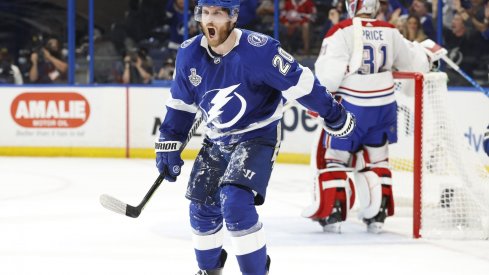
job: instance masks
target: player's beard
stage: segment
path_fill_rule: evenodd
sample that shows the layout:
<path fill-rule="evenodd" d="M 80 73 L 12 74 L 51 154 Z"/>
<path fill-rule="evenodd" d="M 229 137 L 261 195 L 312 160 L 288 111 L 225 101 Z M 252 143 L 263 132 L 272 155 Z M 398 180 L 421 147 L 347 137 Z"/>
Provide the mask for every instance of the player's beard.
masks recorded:
<path fill-rule="evenodd" d="M 214 47 L 216 47 L 224 43 L 231 33 L 235 26 L 235 24 L 230 21 L 219 27 L 211 23 L 204 26 L 202 23 L 200 24 L 205 36 L 206 36 L 209 46 Z"/>

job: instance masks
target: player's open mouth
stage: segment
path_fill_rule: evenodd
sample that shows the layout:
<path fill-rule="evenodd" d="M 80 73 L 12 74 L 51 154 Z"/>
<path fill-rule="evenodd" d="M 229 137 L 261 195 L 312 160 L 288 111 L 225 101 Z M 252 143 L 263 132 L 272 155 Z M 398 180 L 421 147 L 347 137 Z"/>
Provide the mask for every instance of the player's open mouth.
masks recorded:
<path fill-rule="evenodd" d="M 207 30 L 208 28 L 208 33 L 210 38 L 214 38 L 216 34 L 216 29 L 212 27 L 208 27 Z"/>

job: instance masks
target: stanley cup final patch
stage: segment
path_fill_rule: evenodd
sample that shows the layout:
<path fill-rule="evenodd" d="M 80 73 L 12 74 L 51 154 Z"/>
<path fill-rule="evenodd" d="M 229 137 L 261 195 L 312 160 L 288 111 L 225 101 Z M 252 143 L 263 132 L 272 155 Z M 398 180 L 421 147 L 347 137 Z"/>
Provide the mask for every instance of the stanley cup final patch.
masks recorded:
<path fill-rule="evenodd" d="M 198 75 L 197 75 L 195 67 L 190 69 L 191 74 L 188 76 L 190 81 L 192 85 L 196 87 L 201 83 L 202 77 Z"/>

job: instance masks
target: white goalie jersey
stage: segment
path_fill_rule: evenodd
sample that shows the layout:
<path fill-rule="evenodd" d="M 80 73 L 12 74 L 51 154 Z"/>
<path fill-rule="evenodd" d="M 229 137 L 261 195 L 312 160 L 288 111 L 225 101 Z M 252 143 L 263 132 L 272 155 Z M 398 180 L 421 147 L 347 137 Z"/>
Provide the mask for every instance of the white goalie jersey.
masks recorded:
<path fill-rule="evenodd" d="M 356 17 L 342 21 L 330 29 L 323 41 L 321 51 L 315 64 L 315 71 L 321 84 L 327 87 L 330 92 L 357 106 L 380 106 L 394 102 L 394 82 L 392 74 L 393 70 L 417 72 L 429 72 L 430 63 L 422 46 L 417 43 L 412 43 L 405 39 L 393 25 L 379 20 Z"/>

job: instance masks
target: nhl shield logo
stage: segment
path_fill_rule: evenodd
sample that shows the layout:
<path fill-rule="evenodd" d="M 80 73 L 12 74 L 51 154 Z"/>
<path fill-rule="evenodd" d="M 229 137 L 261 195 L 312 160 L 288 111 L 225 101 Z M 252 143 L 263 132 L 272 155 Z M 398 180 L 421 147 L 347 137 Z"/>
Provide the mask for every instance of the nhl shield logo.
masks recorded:
<path fill-rule="evenodd" d="M 197 86 L 201 83 L 202 77 L 198 75 L 197 75 L 195 67 L 190 69 L 191 74 L 188 76 L 190 81 L 192 85 L 196 87 Z"/>

